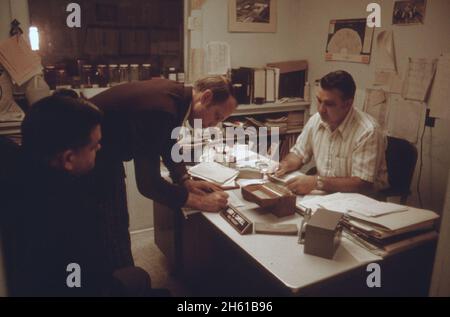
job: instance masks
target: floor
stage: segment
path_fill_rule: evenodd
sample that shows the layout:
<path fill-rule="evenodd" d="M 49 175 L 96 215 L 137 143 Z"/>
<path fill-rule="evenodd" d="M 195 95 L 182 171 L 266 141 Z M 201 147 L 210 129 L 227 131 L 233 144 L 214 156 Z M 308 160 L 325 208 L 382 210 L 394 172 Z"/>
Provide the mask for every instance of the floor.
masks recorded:
<path fill-rule="evenodd" d="M 151 229 L 131 233 L 131 239 L 133 256 L 135 261 L 135 265 L 140 267 L 147 271 L 150 275 L 152 280 L 152 288 L 162 288 L 169 289 L 172 295 L 178 297 L 187 297 L 192 295 L 192 293 L 184 283 L 169 273 L 167 263 L 165 257 L 161 251 L 159 250 L 154 241 L 154 231 Z"/>

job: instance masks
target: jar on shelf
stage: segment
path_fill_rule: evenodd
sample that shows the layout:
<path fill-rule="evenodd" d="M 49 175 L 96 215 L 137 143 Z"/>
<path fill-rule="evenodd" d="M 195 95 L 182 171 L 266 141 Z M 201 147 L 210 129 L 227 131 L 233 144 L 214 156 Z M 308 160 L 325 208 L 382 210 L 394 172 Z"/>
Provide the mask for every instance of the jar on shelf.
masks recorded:
<path fill-rule="evenodd" d="M 129 71 L 130 77 L 130 81 L 139 81 L 139 65 L 137 64 L 131 64 L 130 67 L 130 73 Z"/>
<path fill-rule="evenodd" d="M 44 72 L 44 76 L 45 80 L 49 86 L 51 90 L 55 90 L 56 88 L 56 83 L 57 79 L 56 68 L 54 65 L 49 65 L 45 67 Z"/>
<path fill-rule="evenodd" d="M 178 73 L 177 74 L 177 81 L 180 83 L 185 83 L 185 73 L 181 72 L 180 72 Z"/>
<path fill-rule="evenodd" d="M 121 64 L 119 68 L 120 79 L 120 83 L 124 83 L 129 82 L 129 69 L 128 64 Z"/>
<path fill-rule="evenodd" d="M 167 77 L 168 79 L 173 81 L 177 81 L 177 75 L 176 68 L 174 67 L 170 67 L 168 71 L 168 77 Z"/>
<path fill-rule="evenodd" d="M 142 64 L 140 71 L 139 79 L 142 81 L 143 80 L 147 80 L 151 79 L 151 64 Z"/>
<path fill-rule="evenodd" d="M 98 64 L 100 65 L 97 65 L 97 79 L 99 87 L 107 87 L 108 83 L 108 72 L 107 65 L 102 64 Z"/>
<path fill-rule="evenodd" d="M 92 88 L 93 86 L 93 82 L 92 84 L 93 78 L 93 70 L 92 65 L 86 64 L 82 66 L 81 83 L 81 87 L 84 88 Z"/>
<path fill-rule="evenodd" d="M 62 68 L 56 70 L 56 83 L 55 87 L 56 89 L 61 88 L 71 88 L 71 85 L 68 78 L 66 70 Z"/>
<path fill-rule="evenodd" d="M 120 79 L 119 68 L 117 64 L 110 64 L 108 68 L 109 68 L 109 82 L 110 86 L 114 86 L 119 84 L 120 83 Z"/>

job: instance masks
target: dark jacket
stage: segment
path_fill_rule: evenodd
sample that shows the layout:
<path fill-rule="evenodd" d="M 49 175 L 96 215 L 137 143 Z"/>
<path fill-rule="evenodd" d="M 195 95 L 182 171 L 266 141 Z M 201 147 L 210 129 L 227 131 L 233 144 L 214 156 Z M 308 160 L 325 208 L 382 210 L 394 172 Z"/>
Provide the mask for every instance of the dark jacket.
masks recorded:
<path fill-rule="evenodd" d="M 115 161 L 135 160 L 137 184 L 142 194 L 154 200 L 174 208 L 179 208 L 185 204 L 188 196 L 187 190 L 183 187 L 165 181 L 160 175 L 160 156 L 170 172 L 172 180 L 176 183 L 185 175 L 186 169 L 184 163 L 174 163 L 171 157 L 171 151 L 176 142 L 171 136 L 174 128 L 181 126 L 190 106 L 192 99 L 192 88 L 186 88 L 182 85 L 165 79 L 151 79 L 153 80 L 132 83 L 116 86 L 94 97 L 90 101 L 97 105 L 104 113 L 104 119 L 102 127 L 103 136 L 101 153 L 99 154 L 98 169 Z"/>

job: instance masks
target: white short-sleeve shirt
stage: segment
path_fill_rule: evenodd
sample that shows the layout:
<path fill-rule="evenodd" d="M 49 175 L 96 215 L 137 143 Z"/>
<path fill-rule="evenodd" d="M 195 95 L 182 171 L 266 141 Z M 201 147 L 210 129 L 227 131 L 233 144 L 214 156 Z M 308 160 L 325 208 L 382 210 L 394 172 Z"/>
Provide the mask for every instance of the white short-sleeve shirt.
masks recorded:
<path fill-rule="evenodd" d="M 303 157 L 304 165 L 314 158 L 317 169 L 319 175 L 325 177 L 358 177 L 363 180 L 374 184 L 376 190 L 387 187 L 387 170 L 385 158 L 385 152 L 387 144 L 385 135 L 383 134 L 375 120 L 370 115 L 352 107 L 344 120 L 336 130 L 332 131 L 327 123 L 323 122 L 318 112 L 310 118 L 290 152 Z"/>

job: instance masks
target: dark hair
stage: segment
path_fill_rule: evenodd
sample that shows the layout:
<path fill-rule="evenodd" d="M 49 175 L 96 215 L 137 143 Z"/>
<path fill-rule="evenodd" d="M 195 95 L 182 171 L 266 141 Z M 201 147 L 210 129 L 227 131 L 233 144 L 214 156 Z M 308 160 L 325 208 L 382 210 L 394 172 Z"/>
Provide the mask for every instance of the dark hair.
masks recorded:
<path fill-rule="evenodd" d="M 102 114 L 100 110 L 94 105 L 87 101 L 70 97 L 52 96 L 40 100 L 34 104 L 27 114 L 22 124 L 22 143 L 25 153 L 35 159 L 47 161 L 53 158 L 56 154 L 69 149 L 77 150 L 89 144 L 92 131 L 97 125 L 101 124 Z"/>
<path fill-rule="evenodd" d="M 60 88 L 60 89 L 55 90 L 52 96 L 67 97 L 68 97 L 72 98 L 77 99 L 80 97 L 76 91 L 71 89 L 64 88 Z"/>
<path fill-rule="evenodd" d="M 331 90 L 335 89 L 339 90 L 342 94 L 343 99 L 346 100 L 354 98 L 356 90 L 356 85 L 352 76 L 348 72 L 341 70 L 335 71 L 328 74 L 323 77 L 320 81 L 321 88 L 325 90 Z"/>
<path fill-rule="evenodd" d="M 213 104 L 225 102 L 230 96 L 234 96 L 233 87 L 231 81 L 224 76 L 209 76 L 202 78 L 198 80 L 194 83 L 194 90 L 198 92 L 203 92 L 209 89 L 212 92 L 213 96 L 212 102 Z"/>

